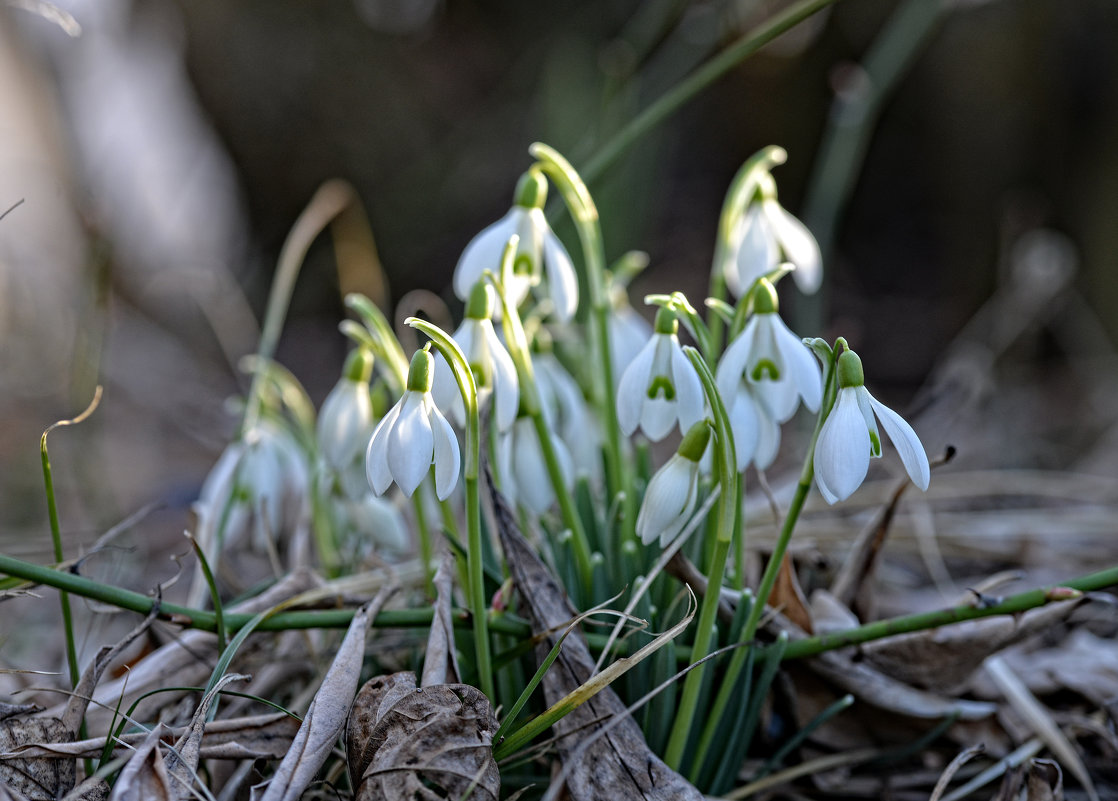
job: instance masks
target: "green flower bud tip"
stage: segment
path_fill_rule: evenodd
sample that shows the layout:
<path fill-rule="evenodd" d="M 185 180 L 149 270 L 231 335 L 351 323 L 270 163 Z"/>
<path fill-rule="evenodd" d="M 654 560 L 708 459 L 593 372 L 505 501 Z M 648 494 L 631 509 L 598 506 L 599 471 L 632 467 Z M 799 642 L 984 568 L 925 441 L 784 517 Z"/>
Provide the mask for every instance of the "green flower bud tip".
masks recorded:
<path fill-rule="evenodd" d="M 701 460 L 711 437 L 712 428 L 710 422 L 704 419 L 691 427 L 684 436 L 677 450 L 680 456 L 696 463 Z"/>
<path fill-rule="evenodd" d="M 492 318 L 493 310 L 493 290 L 484 279 L 474 284 L 471 290 L 465 313 L 466 318 L 478 320 L 487 320 Z"/>
<path fill-rule="evenodd" d="M 542 172 L 537 169 L 530 169 L 519 178 L 514 197 L 514 204 L 526 208 L 543 208 L 547 200 L 548 186 L 546 179 Z"/>
<path fill-rule="evenodd" d="M 777 293 L 772 283 L 767 278 L 763 277 L 758 279 L 753 290 L 753 305 L 755 313 L 776 313 L 779 309 L 779 302 Z"/>
<path fill-rule="evenodd" d="M 365 347 L 354 349 L 347 357 L 343 371 L 344 377 L 351 381 L 362 383 L 368 383 L 371 379 L 374 362 L 374 354 Z"/>
<path fill-rule="evenodd" d="M 660 334 L 675 335 L 678 331 L 678 321 L 675 312 L 667 306 L 661 306 L 658 310 L 655 318 L 654 327 L 655 333 Z"/>
<path fill-rule="evenodd" d="M 407 390 L 427 393 L 431 390 L 433 379 L 433 358 L 427 347 L 414 353 L 411 361 L 407 383 Z"/>
<path fill-rule="evenodd" d="M 837 364 L 839 388 L 864 386 L 864 374 L 861 360 L 853 350 L 846 350 L 839 356 Z"/>

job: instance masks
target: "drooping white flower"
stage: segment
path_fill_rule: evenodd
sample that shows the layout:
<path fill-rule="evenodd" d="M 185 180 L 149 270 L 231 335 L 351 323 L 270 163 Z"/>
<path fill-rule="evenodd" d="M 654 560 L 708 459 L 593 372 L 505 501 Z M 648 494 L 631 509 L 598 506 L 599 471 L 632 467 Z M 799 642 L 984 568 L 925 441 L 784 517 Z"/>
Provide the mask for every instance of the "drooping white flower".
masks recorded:
<path fill-rule="evenodd" d="M 777 297 L 773 285 L 762 277 L 753 292 L 754 312 L 742 332 L 727 348 L 717 368 L 716 378 L 722 397 L 729 398 L 736 392 L 739 380 L 747 381 L 770 415 L 778 422 L 785 422 L 795 413 L 800 397 L 810 410 L 817 411 L 822 397 L 822 379 L 818 363 L 801 339 L 789 330 L 777 313 Z"/>
<path fill-rule="evenodd" d="M 500 437 L 497 453 L 502 493 L 513 503 L 519 503 L 537 515 L 543 514 L 556 502 L 554 488 L 532 419 L 526 416 L 518 418 L 509 432 Z M 552 436 L 551 442 L 565 485 L 569 490 L 573 482 L 573 469 L 568 449 L 558 437 Z"/>
<path fill-rule="evenodd" d="M 460 468 L 460 450 L 452 428 L 435 405 L 430 392 L 432 383 L 432 355 L 426 350 L 420 350 L 413 356 L 405 392 L 397 403 L 378 424 L 366 450 L 366 474 L 373 491 L 380 495 L 395 481 L 406 496 L 410 497 L 434 464 L 436 495 L 441 501 L 449 496 L 457 481 Z"/>
<path fill-rule="evenodd" d="M 547 181 L 537 170 L 530 170 L 522 176 L 517 187 L 514 204 L 505 216 L 476 235 L 464 250 L 454 271 L 453 284 L 455 294 L 464 301 L 469 298 L 472 287 L 483 278 L 484 271 L 489 270 L 499 274 L 503 252 L 513 234 L 520 236 L 510 276 L 501 276 L 510 303 L 519 305 L 531 289 L 546 280 L 547 292 L 559 320 L 566 323 L 573 318 L 578 304 L 578 283 L 570 257 L 562 243 L 551 230 L 543 211 L 547 195 Z"/>
<path fill-rule="evenodd" d="M 542 352 L 533 355 L 532 361 L 545 419 L 559 435 L 559 440 L 568 448 L 576 474 L 587 476 L 593 481 L 600 480 L 602 472 L 602 433 L 600 425 L 589 408 L 583 392 L 578 383 L 553 353 Z"/>
<path fill-rule="evenodd" d="M 762 178 L 757 192 L 740 215 L 724 251 L 721 265 L 727 287 L 738 298 L 748 292 L 757 279 L 777 269 L 783 260 L 790 262 L 795 266 L 793 277 L 801 291 L 810 294 L 817 290 L 822 280 L 822 260 L 818 243 L 804 224 L 781 206 L 777 200 L 775 182 L 767 172 Z"/>
<path fill-rule="evenodd" d="M 816 483 L 824 499 L 830 504 L 849 497 L 863 482 L 867 473 L 870 457 L 879 458 L 882 453 L 881 438 L 875 418 L 879 421 L 895 447 L 910 478 L 922 490 L 926 490 L 930 480 L 930 466 L 922 444 L 910 425 L 896 413 L 873 398 L 865 387 L 861 361 L 853 351 L 846 350 L 839 358 L 837 367 L 839 388 L 835 404 L 820 431 L 814 451 L 814 468 Z"/>
<path fill-rule="evenodd" d="M 515 420 L 519 405 L 519 386 L 516 368 L 511 356 L 497 335 L 491 320 L 493 309 L 492 288 L 480 281 L 472 289 L 465 317 L 453 336 L 466 357 L 475 378 L 480 402 L 487 394 L 493 398 L 494 417 L 499 431 L 507 430 Z M 439 408 L 452 414 L 460 426 L 465 425 L 465 410 L 458 385 L 450 366 L 441 355 L 435 358 L 435 372 L 432 393 Z"/>
<path fill-rule="evenodd" d="M 719 390 L 725 402 L 734 440 L 737 469 L 743 472 L 752 461 L 757 470 L 765 470 L 771 465 L 778 451 L 781 434 L 780 425 L 771 415 L 764 403 L 757 398 L 751 385 L 741 376 L 735 391 L 728 395 Z"/>
<path fill-rule="evenodd" d="M 673 311 L 662 306 L 657 315 L 653 335 L 624 371 L 617 392 L 617 412 L 619 425 L 626 435 L 632 434 L 639 426 L 650 440 L 658 441 L 667 435 L 678 420 L 681 430 L 687 431 L 704 416 L 704 395 L 698 375 L 682 351 L 677 335 L 678 322 Z"/>
<path fill-rule="evenodd" d="M 352 352 L 348 358 L 342 376 L 323 402 L 318 416 L 316 435 L 319 453 L 330 468 L 339 473 L 348 470 L 356 460 L 368 441 L 375 424 L 369 386 L 374 356 L 363 348 Z"/>
<path fill-rule="evenodd" d="M 638 514 L 636 532 L 646 546 L 658 538 L 661 547 L 667 547 L 680 533 L 687 524 L 696 506 L 698 494 L 697 490 L 700 464 L 710 438 L 711 427 L 704 419 L 691 427 L 683 439 L 677 451 L 650 479 Z"/>

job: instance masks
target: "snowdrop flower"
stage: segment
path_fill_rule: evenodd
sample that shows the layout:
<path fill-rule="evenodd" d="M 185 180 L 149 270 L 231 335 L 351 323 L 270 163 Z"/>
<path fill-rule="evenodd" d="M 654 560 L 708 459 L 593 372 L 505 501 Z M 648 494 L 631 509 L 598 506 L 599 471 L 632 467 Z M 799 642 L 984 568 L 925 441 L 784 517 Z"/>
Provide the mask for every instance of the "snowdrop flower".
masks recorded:
<path fill-rule="evenodd" d="M 455 269 L 453 283 L 455 294 L 464 301 L 469 298 L 472 287 L 481 280 L 485 270 L 499 271 L 504 250 L 512 235 L 518 235 L 519 239 L 511 276 L 500 276 L 511 304 L 520 305 L 532 287 L 541 282 L 541 266 L 546 276 L 548 293 L 559 321 L 569 322 L 573 317 L 578 305 L 578 283 L 570 256 L 561 242 L 550 229 L 543 211 L 547 195 L 547 179 L 537 170 L 530 170 L 521 177 L 516 190 L 514 205 L 505 216 L 479 233 L 465 248 Z"/>
<path fill-rule="evenodd" d="M 801 291 L 810 294 L 817 290 L 822 280 L 821 252 L 815 238 L 803 223 L 784 209 L 777 200 L 775 181 L 766 172 L 760 181 L 758 191 L 741 214 L 731 234 L 722 262 L 722 267 L 727 286 L 735 296 L 741 297 L 748 292 L 756 280 L 778 268 L 783 259 L 790 262 L 797 268 L 791 273 Z"/>
<path fill-rule="evenodd" d="M 822 397 L 822 380 L 818 363 L 801 339 L 789 330 L 777 313 L 777 297 L 775 289 L 767 279 L 761 278 L 753 292 L 754 313 L 740 335 L 728 346 L 717 368 L 716 379 L 720 393 L 727 399 L 735 395 L 740 379 L 747 381 L 758 399 L 764 404 L 769 415 L 779 422 L 787 421 L 795 412 L 800 398 L 811 411 L 817 411 Z"/>
<path fill-rule="evenodd" d="M 610 313 L 607 319 L 607 333 L 613 369 L 615 390 L 618 384 L 624 367 L 632 362 L 653 333 L 649 322 L 629 304 L 624 290 L 614 287 Z"/>
<path fill-rule="evenodd" d="M 360 348 L 352 352 L 347 359 L 341 378 L 325 399 L 319 412 L 316 436 L 319 452 L 328 466 L 337 473 L 345 471 L 354 464 L 374 428 L 374 416 L 369 385 L 373 363 L 373 354 L 366 349 Z"/>
<path fill-rule="evenodd" d="M 667 547 L 681 532 L 691 517 L 697 502 L 697 488 L 700 464 L 711 436 L 711 427 L 705 419 L 689 428 L 676 452 L 649 481 L 639 512 L 635 531 L 646 545 L 659 538 L 660 547 Z"/>
<path fill-rule="evenodd" d="M 772 463 L 779 448 L 781 432 L 779 423 L 772 417 L 765 404 L 756 397 L 750 383 L 741 376 L 732 394 L 725 394 L 720 388 L 720 393 L 727 405 L 727 411 L 734 440 L 738 472 L 744 471 L 752 461 L 757 470 L 766 470 Z"/>
<path fill-rule="evenodd" d="M 576 475 L 587 476 L 593 481 L 600 481 L 602 470 L 602 432 L 597 420 L 589 409 L 582 388 L 552 352 L 535 353 L 532 360 L 544 415 L 550 427 L 559 433 L 559 440 L 568 447 Z"/>
<path fill-rule="evenodd" d="M 913 429 L 896 413 L 873 398 L 865 387 L 861 361 L 855 352 L 847 350 L 838 358 L 837 373 L 839 388 L 835 404 L 820 430 L 814 453 L 814 466 L 816 483 L 825 500 L 831 504 L 848 497 L 861 485 L 867 473 L 870 457 L 879 458 L 882 454 L 880 434 L 875 419 L 875 415 L 893 443 L 911 480 L 922 490 L 926 490 L 930 480 L 930 467 L 925 451 Z"/>
<path fill-rule="evenodd" d="M 519 503 L 537 515 L 545 513 L 556 500 L 552 483 L 532 419 L 523 415 L 516 420 L 511 430 L 500 439 L 497 453 L 502 493 L 513 503 Z M 552 444 L 567 489 L 572 486 L 573 470 L 569 452 L 561 440 L 553 435 Z"/>
<path fill-rule="evenodd" d="M 623 372 L 617 394 L 617 412 L 619 425 L 626 435 L 631 435 L 639 426 L 650 440 L 657 441 L 667 436 L 678 419 L 681 430 L 687 431 L 704 416 L 704 396 L 700 380 L 693 367 L 683 353 L 677 337 L 678 323 L 674 312 L 662 306 L 656 316 L 653 335 Z"/>
<path fill-rule="evenodd" d="M 431 395 L 433 359 L 427 348 L 416 352 L 412 359 L 405 392 L 397 403 L 378 424 L 368 445 L 366 456 L 366 470 L 368 481 L 377 495 L 383 494 L 394 481 L 409 498 L 434 464 L 437 497 L 443 501 L 449 496 L 457 481 L 460 468 L 460 450 L 452 428 L 436 407 Z"/>
<path fill-rule="evenodd" d="M 496 333 L 491 320 L 493 312 L 493 289 L 481 280 L 471 290 L 465 317 L 453 336 L 466 357 L 475 378 L 480 400 L 483 395 L 490 394 L 493 399 L 496 423 L 499 430 L 505 431 L 514 423 L 519 407 L 519 387 L 515 363 Z M 434 380 L 432 394 L 438 407 L 452 414 L 460 426 L 465 426 L 465 411 L 459 388 L 450 366 L 442 356 L 436 358 Z"/>

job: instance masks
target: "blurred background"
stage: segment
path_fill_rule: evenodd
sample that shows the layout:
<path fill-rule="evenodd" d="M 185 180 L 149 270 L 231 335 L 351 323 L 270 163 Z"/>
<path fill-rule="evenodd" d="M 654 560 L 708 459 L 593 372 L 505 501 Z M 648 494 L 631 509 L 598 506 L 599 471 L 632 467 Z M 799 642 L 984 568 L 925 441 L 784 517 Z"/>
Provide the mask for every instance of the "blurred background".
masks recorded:
<path fill-rule="evenodd" d="M 236 360 L 252 350 L 279 249 L 296 216 L 326 179 L 350 181 L 365 207 L 393 302 L 413 290 L 446 291 L 458 254 L 475 233 L 505 213 L 532 141 L 548 142 L 581 168 L 629 121 L 705 61 L 789 5 L 771 0 L 518 2 L 510 0 L 354 0 L 333 3 L 91 0 L 2 0 L 0 4 L 0 309 L 0 523 L 6 551 L 38 562 L 51 560 L 37 444 L 46 425 L 79 412 L 103 383 L 105 399 L 91 419 L 48 440 L 71 555 L 132 515 L 129 560 L 168 548 L 184 551 L 190 503 L 235 426 L 225 401 L 248 386 Z M 697 305 L 705 291 L 722 197 L 739 164 L 765 144 L 783 145 L 790 159 L 775 171 L 783 205 L 808 223 L 825 249 L 826 284 L 820 297 L 784 299 L 799 334 L 846 337 L 863 356 L 872 391 L 913 419 L 931 454 L 956 444 L 959 470 L 1034 469 L 1115 476 L 1118 191 L 1118 5 L 1108 0 L 899 0 L 840 0 L 739 64 L 643 137 L 590 181 L 603 221 L 608 259 L 637 248 L 651 256 L 631 295 L 683 288 Z M 278 354 L 318 402 L 335 382 L 347 346 L 335 327 L 344 314 L 332 245 L 322 236 L 307 255 Z M 1112 535 L 1114 481 L 1105 481 L 1076 503 L 1090 537 Z M 174 565 L 146 574 L 115 563 L 113 581 L 146 589 Z"/>

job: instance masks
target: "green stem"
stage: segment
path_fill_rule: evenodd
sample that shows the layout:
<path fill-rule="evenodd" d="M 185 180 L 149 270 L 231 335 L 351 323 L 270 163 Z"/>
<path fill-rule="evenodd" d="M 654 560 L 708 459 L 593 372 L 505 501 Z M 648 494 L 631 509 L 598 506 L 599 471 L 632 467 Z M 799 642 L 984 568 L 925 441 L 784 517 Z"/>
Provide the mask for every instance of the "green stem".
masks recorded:
<path fill-rule="evenodd" d="M 64 559 L 59 520 L 53 484 L 51 467 L 46 446 L 47 431 L 43 433 L 41 441 L 41 457 L 54 557 L 60 564 Z M 59 593 L 66 645 L 66 655 L 72 687 L 76 687 L 80 677 L 80 669 L 78 665 L 73 627 L 72 613 L 68 594 L 64 591 Z"/>
<path fill-rule="evenodd" d="M 584 167 L 581 173 L 587 181 L 596 180 L 634 143 L 679 109 L 687 102 L 773 39 L 838 0 L 802 0 L 749 31 L 721 52 L 714 56 L 650 105 L 610 139 Z"/>
<path fill-rule="evenodd" d="M 271 360 L 277 347 L 296 280 L 310 245 L 322 230 L 349 205 L 353 198 L 352 189 L 342 182 L 331 181 L 321 186 L 296 220 L 282 246 L 266 309 L 257 355 L 266 360 Z M 264 376 L 259 371 L 253 375 L 241 427 L 242 436 L 254 426 L 259 419 Z"/>
<path fill-rule="evenodd" d="M 715 432 L 713 444 L 719 469 L 720 492 L 717 531 L 707 575 L 708 583 L 701 607 L 691 655 L 692 661 L 700 660 L 709 653 L 712 635 L 716 620 L 719 597 L 734 532 L 740 516 L 741 504 L 738 493 L 738 475 L 736 467 L 736 457 L 729 419 L 714 378 L 699 352 L 692 347 L 684 346 L 684 352 L 696 370 L 703 385 L 712 414 Z M 664 757 L 665 762 L 675 770 L 680 770 L 694 721 L 705 666 L 690 672 L 685 681 L 672 730 Z"/>
<path fill-rule="evenodd" d="M 597 209 L 582 179 L 566 159 L 547 145 L 536 143 L 529 148 L 530 153 L 540 161 L 541 168 L 557 185 L 575 224 L 583 250 L 590 305 L 589 335 L 591 352 L 597 355 L 598 370 L 594 374 L 597 381 L 594 391 L 600 417 L 606 429 L 606 467 L 610 497 L 626 489 L 621 446 L 621 432 L 616 416 L 616 397 L 614 373 L 608 338 L 608 322 L 610 306 L 603 241 Z M 635 500 L 626 492 L 625 519 L 627 530 L 635 527 Z"/>
<path fill-rule="evenodd" d="M 491 653 L 488 629 L 488 604 L 485 596 L 479 487 L 480 461 L 480 420 L 476 383 L 467 359 L 456 342 L 440 328 L 428 322 L 414 317 L 404 321 L 428 336 L 439 350 L 455 375 L 464 403 L 466 422 L 464 464 L 463 473 L 466 500 L 468 597 L 474 621 L 473 631 L 480 687 L 487 697 L 496 702 L 493 679 Z"/>

